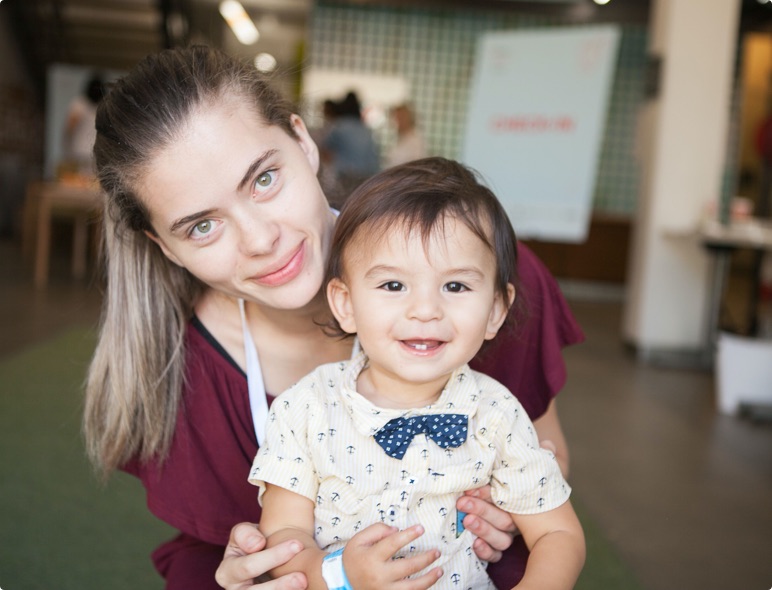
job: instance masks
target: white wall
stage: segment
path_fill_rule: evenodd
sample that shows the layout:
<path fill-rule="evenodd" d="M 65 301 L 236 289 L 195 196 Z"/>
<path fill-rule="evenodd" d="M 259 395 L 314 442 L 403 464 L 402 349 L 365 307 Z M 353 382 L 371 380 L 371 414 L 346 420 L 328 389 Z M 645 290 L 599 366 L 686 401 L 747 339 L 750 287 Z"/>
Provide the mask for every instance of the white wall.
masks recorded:
<path fill-rule="evenodd" d="M 650 33 L 650 53 L 663 57 L 659 94 L 643 108 L 640 127 L 647 135 L 641 138 L 643 178 L 633 239 L 623 331 L 625 338 L 644 354 L 659 349 L 698 349 L 704 345 L 711 261 L 693 233 L 707 204 L 719 201 L 730 113 L 731 88 L 741 0 L 654 0 Z"/>

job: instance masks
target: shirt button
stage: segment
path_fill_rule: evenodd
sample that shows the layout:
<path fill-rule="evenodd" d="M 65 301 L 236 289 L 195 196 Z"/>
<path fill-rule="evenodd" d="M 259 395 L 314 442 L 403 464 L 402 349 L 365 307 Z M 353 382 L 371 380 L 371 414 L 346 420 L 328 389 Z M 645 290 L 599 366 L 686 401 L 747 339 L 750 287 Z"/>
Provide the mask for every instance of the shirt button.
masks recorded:
<path fill-rule="evenodd" d="M 387 513 L 387 518 L 388 518 L 390 522 L 394 522 L 397 518 L 399 514 L 399 507 L 395 506 L 396 505 L 392 505 L 388 508 Z"/>

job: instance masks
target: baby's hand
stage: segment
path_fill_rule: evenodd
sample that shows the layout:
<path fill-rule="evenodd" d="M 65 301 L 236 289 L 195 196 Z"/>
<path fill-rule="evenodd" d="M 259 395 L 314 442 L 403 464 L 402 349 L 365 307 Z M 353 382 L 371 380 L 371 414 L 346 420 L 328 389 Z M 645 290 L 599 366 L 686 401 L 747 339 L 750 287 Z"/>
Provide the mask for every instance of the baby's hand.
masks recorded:
<path fill-rule="evenodd" d="M 410 557 L 395 560 L 391 558 L 403 547 L 423 534 L 424 530 L 421 525 L 416 525 L 402 531 L 384 524 L 379 523 L 370 526 L 356 534 L 346 545 L 343 554 L 343 564 L 348 579 L 352 586 L 358 590 L 426 590 L 442 576 L 442 571 L 438 566 L 414 580 L 405 578 L 420 571 L 439 558 L 440 553 L 437 549 L 420 553 Z"/>

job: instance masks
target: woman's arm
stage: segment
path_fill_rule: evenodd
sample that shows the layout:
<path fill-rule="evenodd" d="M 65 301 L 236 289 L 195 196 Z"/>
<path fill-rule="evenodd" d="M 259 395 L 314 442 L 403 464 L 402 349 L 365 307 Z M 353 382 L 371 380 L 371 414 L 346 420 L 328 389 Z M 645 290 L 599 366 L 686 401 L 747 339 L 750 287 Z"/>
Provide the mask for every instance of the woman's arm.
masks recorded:
<path fill-rule="evenodd" d="M 296 572 L 271 581 L 266 576 L 266 584 L 255 584 L 255 580 L 264 576 L 269 571 L 287 562 L 304 548 L 295 540 L 279 544 L 269 549 L 266 548 L 266 539 L 253 523 L 240 523 L 233 528 L 225 551 L 223 560 L 217 570 L 215 576 L 217 583 L 226 590 L 305 590 L 307 586 L 306 578 L 302 573 Z"/>

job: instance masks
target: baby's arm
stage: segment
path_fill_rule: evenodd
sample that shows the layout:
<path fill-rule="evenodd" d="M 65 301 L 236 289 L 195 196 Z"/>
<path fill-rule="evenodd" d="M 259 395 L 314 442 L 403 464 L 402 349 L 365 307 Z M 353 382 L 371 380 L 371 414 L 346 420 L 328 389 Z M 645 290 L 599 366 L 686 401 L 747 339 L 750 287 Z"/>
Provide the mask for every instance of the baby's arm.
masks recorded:
<path fill-rule="evenodd" d="M 520 583 L 515 587 L 519 590 L 533 589 L 546 590 L 569 590 L 574 587 L 584 563 L 586 550 L 582 527 L 569 501 L 556 508 L 542 513 L 527 515 L 512 515 L 513 520 L 521 532 L 530 551 L 524 576 Z"/>
<path fill-rule="evenodd" d="M 271 576 L 275 578 L 291 572 L 304 572 L 308 580 L 308 589 L 318 588 L 327 589 L 321 575 L 321 563 L 325 554 L 316 544 L 313 537 L 314 517 L 314 504 L 310 499 L 280 487 L 268 484 L 262 496 L 262 513 L 259 530 L 267 537 L 267 548 L 294 538 L 305 548 L 286 563 L 275 568 L 270 571 Z"/>
<path fill-rule="evenodd" d="M 439 551 L 428 551 L 406 559 L 392 560 L 393 554 L 423 533 L 423 528 L 417 525 L 400 532 L 381 523 L 369 526 L 355 535 L 346 545 L 343 556 L 343 562 L 346 574 L 353 587 L 359 590 L 380 589 L 425 590 L 435 583 L 442 573 L 438 567 L 421 576 L 410 580 L 405 578 L 425 568 L 439 557 Z M 273 578 L 292 572 L 301 571 L 307 576 L 309 590 L 328 590 L 322 575 L 322 562 L 326 553 L 316 545 L 313 537 L 314 519 L 314 504 L 310 499 L 280 487 L 268 484 L 262 496 L 262 514 L 260 528 L 267 538 L 267 546 L 270 547 L 293 538 L 303 544 L 304 548 L 288 562 L 270 571 Z"/>

